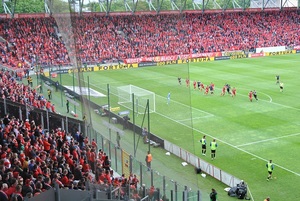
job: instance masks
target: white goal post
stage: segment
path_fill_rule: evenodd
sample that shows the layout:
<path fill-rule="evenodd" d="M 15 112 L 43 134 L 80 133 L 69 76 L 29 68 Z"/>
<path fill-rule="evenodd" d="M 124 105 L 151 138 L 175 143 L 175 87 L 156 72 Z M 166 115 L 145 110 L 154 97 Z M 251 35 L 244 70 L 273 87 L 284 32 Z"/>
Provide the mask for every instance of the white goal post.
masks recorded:
<path fill-rule="evenodd" d="M 147 101 L 149 98 L 149 112 L 151 113 L 155 112 L 155 93 L 145 89 L 132 85 L 126 85 L 124 86 L 117 87 L 118 93 L 118 104 L 132 110 L 133 104 L 133 95 L 131 94 L 135 94 L 134 95 L 135 113 L 136 112 L 140 114 L 143 114 L 147 105 Z"/>

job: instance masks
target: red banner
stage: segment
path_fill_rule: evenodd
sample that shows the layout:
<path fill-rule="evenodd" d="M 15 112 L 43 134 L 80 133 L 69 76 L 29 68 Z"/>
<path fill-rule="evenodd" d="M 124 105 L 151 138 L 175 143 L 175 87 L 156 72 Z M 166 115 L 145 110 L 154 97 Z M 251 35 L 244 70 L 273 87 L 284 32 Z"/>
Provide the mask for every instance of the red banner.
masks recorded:
<path fill-rule="evenodd" d="M 300 50 L 300 45 L 296 46 L 294 46 L 294 50 Z"/>
<path fill-rule="evenodd" d="M 10 18 L 10 15 L 8 14 L 0 14 L 0 18 Z"/>
<path fill-rule="evenodd" d="M 220 52 L 214 52 L 212 53 L 204 53 L 190 54 L 178 55 L 162 56 L 150 57 L 134 58 L 126 59 L 123 61 L 127 64 L 137 63 L 146 62 L 157 62 L 172 61 L 180 59 L 190 59 L 194 58 L 211 57 L 222 56 L 222 53 Z"/>
<path fill-rule="evenodd" d="M 17 15 L 17 18 L 44 18 L 45 17 L 45 13 L 34 13 L 30 14 L 26 13 L 21 13 Z"/>
<path fill-rule="evenodd" d="M 252 53 L 254 54 L 249 54 L 249 57 L 253 58 L 258 57 L 263 57 L 264 55 L 264 53 Z"/>

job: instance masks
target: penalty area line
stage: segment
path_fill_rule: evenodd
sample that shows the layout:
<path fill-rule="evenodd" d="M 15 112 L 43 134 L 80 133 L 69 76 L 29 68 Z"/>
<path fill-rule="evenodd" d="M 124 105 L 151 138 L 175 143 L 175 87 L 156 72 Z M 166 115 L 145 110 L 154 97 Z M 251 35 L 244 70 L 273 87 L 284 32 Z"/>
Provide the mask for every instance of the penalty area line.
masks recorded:
<path fill-rule="evenodd" d="M 253 142 L 242 144 L 240 145 L 235 146 L 237 147 L 242 147 L 255 144 L 266 142 L 275 140 L 289 137 L 296 136 L 300 135 L 300 133 L 293 133 L 295 134 L 291 134 L 283 136 L 272 138 L 267 139 Z"/>

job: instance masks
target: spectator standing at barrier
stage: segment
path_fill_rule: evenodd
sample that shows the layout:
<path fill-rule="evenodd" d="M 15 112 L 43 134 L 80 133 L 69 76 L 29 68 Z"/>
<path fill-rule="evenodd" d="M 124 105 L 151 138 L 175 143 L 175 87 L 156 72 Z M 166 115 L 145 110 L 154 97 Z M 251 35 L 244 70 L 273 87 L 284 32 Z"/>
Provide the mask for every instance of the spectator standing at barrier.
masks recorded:
<path fill-rule="evenodd" d="M 214 140 L 210 143 L 211 151 L 211 158 L 213 161 L 216 157 L 216 150 L 218 145 L 217 144 L 216 139 L 212 139 Z"/>
<path fill-rule="evenodd" d="M 55 104 L 52 104 L 51 107 L 51 111 L 54 113 L 56 113 L 55 106 Z"/>
<path fill-rule="evenodd" d="M 272 160 L 269 160 L 269 161 L 266 165 L 268 171 L 268 175 L 267 180 L 268 182 L 271 178 L 272 180 L 272 173 L 274 169 L 274 164 L 273 166 Z"/>
<path fill-rule="evenodd" d="M 66 102 L 67 113 L 69 113 L 69 103 L 70 105 L 68 98 Z"/>
<path fill-rule="evenodd" d="M 105 156 L 102 167 L 106 170 L 109 171 L 110 171 L 110 161 L 108 156 Z"/>
<path fill-rule="evenodd" d="M 46 110 L 49 112 L 51 112 L 51 101 L 49 99 L 46 103 Z"/>
<path fill-rule="evenodd" d="M 145 160 L 146 160 L 147 168 L 148 166 L 148 171 L 150 171 L 151 167 L 152 157 L 152 155 L 149 150 L 148 153 Z"/>
<path fill-rule="evenodd" d="M 217 201 L 217 193 L 215 189 L 212 189 L 212 192 L 210 194 L 210 201 Z"/>
<path fill-rule="evenodd" d="M 204 135 L 200 141 L 200 142 L 202 145 L 202 155 L 204 155 L 205 157 L 206 153 L 206 136 Z"/>
<path fill-rule="evenodd" d="M 117 144 L 117 148 L 120 148 L 120 143 L 121 137 L 119 132 L 115 133 L 117 134 L 116 138 Z"/>

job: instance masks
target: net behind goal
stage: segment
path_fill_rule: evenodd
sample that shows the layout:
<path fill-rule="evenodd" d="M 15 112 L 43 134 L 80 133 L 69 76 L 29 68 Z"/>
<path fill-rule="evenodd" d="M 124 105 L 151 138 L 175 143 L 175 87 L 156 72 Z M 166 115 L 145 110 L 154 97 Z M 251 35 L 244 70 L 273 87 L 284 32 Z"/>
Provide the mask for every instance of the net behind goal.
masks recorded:
<path fill-rule="evenodd" d="M 150 113 L 155 112 L 155 93 L 133 85 L 128 85 L 124 86 L 121 86 L 117 88 L 118 92 L 118 96 L 119 100 L 118 99 L 118 104 L 132 110 L 133 104 L 133 95 L 131 94 L 134 94 L 134 106 L 135 112 L 142 114 L 146 111 L 145 110 L 147 103 L 148 98 L 149 100 L 149 109 Z"/>

